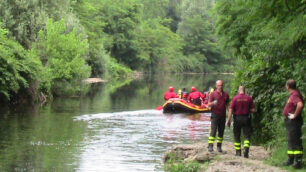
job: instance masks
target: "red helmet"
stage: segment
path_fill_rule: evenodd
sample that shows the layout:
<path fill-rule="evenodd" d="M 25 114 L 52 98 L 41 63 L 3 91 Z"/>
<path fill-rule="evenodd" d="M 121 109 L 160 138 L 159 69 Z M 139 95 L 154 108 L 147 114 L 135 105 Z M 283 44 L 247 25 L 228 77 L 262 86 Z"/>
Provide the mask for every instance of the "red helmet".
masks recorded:
<path fill-rule="evenodd" d="M 194 87 L 191 87 L 191 91 L 194 92 L 196 91 L 196 87 L 192 86 Z"/>
<path fill-rule="evenodd" d="M 169 89 L 170 92 L 173 92 L 174 90 L 173 86 L 170 86 Z"/>

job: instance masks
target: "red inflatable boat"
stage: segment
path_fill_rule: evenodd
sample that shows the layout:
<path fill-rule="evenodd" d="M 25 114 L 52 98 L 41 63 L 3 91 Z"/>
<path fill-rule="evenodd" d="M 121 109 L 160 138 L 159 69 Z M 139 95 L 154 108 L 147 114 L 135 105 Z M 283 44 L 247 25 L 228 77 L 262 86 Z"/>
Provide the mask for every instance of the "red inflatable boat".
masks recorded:
<path fill-rule="evenodd" d="M 172 98 L 168 100 L 163 104 L 163 112 L 166 113 L 197 113 L 210 112 L 210 109 L 207 104 L 204 104 L 200 106 L 192 104 L 193 103 L 188 102 L 185 100 L 178 98 Z"/>

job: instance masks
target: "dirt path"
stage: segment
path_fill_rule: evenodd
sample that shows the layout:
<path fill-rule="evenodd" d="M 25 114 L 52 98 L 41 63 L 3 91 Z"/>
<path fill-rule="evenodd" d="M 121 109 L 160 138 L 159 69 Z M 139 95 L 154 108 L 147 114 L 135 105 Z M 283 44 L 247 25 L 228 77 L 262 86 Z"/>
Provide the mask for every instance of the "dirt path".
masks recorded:
<path fill-rule="evenodd" d="M 201 143 L 192 144 L 188 145 L 177 145 L 167 152 L 164 159 L 165 163 L 168 159 L 168 155 L 174 153 L 179 159 L 183 159 L 185 161 L 191 160 L 195 160 L 200 162 L 204 162 L 209 161 L 208 168 L 204 171 L 211 172 L 260 172 L 275 172 L 284 171 L 282 169 L 264 164 L 264 160 L 269 157 L 269 152 L 262 147 L 258 146 L 251 146 L 250 150 L 249 159 L 244 158 L 235 156 L 235 151 L 233 143 L 225 142 L 223 144 L 223 153 L 217 153 L 216 146 L 214 147 L 215 151 L 212 153 L 207 152 L 207 144 Z"/>

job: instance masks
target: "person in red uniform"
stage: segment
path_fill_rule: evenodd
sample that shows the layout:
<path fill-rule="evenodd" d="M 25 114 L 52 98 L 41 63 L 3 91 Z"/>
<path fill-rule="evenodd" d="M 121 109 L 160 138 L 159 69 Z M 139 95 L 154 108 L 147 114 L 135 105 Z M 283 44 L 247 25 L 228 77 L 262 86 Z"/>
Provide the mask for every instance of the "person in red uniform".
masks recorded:
<path fill-rule="evenodd" d="M 227 122 L 227 126 L 229 127 L 231 123 L 231 117 L 233 113 L 234 115 L 234 130 L 233 128 L 235 144 L 234 142 L 234 144 L 236 151 L 236 156 L 241 156 L 241 138 L 240 140 L 241 131 L 243 128 L 244 138 L 244 157 L 248 159 L 249 153 L 250 141 L 252 129 L 251 122 L 251 113 L 255 113 L 255 106 L 251 97 L 245 94 L 245 90 L 244 86 L 240 86 L 238 90 L 238 95 L 234 96 L 230 105 L 229 110 Z"/>
<path fill-rule="evenodd" d="M 218 80 L 217 82 L 216 80 L 216 90 L 212 93 L 211 94 L 208 101 L 208 106 L 211 107 L 211 126 L 210 135 L 208 139 L 208 151 L 211 152 L 213 151 L 213 146 L 215 138 L 218 129 L 217 146 L 217 150 L 222 153 L 222 144 L 225 126 L 226 112 L 226 108 L 229 102 L 229 94 L 224 91 L 223 90 L 223 84 L 222 80 Z"/>
<path fill-rule="evenodd" d="M 189 93 L 187 92 L 185 87 L 183 87 L 182 90 L 182 98 L 183 100 L 187 100 Z"/>
<path fill-rule="evenodd" d="M 165 92 L 164 96 L 164 100 L 166 100 L 166 101 L 170 99 L 171 98 L 178 98 L 178 97 L 174 91 L 174 90 L 173 86 L 170 86 L 168 91 Z"/>
<path fill-rule="evenodd" d="M 288 166 L 292 164 L 294 168 L 299 169 L 302 167 L 302 157 L 303 153 L 302 138 L 302 124 L 303 126 L 302 110 L 304 106 L 304 101 L 302 96 L 300 92 L 297 90 L 296 85 L 296 81 L 291 79 L 286 82 L 286 87 L 290 94 L 289 98 L 284 108 L 283 113 L 285 119 L 284 119 L 287 132 L 288 144 L 288 160 L 282 165 Z"/>
<path fill-rule="evenodd" d="M 191 92 L 188 97 L 188 101 L 196 105 L 202 106 L 201 105 L 201 104 L 205 97 L 201 92 L 196 90 L 196 87 L 193 86 L 191 89 Z"/>

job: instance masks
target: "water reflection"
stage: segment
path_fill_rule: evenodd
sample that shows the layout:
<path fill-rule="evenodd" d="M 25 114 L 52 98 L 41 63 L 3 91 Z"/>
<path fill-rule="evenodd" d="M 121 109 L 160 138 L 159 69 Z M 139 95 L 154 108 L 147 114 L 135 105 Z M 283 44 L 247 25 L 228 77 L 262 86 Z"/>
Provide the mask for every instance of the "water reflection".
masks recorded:
<path fill-rule="evenodd" d="M 182 144 L 198 142 L 206 142 L 209 130 L 209 114 L 178 114 L 172 115 L 164 114 L 160 111 L 152 110 L 163 103 L 163 94 L 171 84 L 177 89 L 184 87 L 189 88 L 194 85 L 200 90 L 206 90 L 215 84 L 215 80 L 222 78 L 225 82 L 225 90 L 229 90 L 231 77 L 215 75 L 173 75 L 155 76 L 147 75 L 142 80 L 118 82 L 112 82 L 104 84 L 93 84 L 88 95 L 80 98 L 57 98 L 53 102 L 41 107 L 39 105 L 31 107 L 14 107 L 12 111 L 0 110 L 0 168 L 4 171 L 108 171 L 112 172 L 133 171 L 163 171 L 162 158 L 166 150 L 175 144 Z"/>

